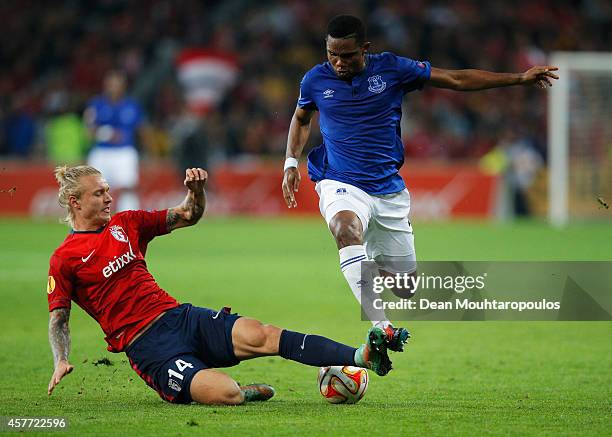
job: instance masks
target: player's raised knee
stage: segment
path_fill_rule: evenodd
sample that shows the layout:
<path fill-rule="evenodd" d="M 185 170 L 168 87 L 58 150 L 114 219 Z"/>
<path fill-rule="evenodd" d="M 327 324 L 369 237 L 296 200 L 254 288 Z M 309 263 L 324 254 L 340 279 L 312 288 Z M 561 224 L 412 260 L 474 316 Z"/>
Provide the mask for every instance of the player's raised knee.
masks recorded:
<path fill-rule="evenodd" d="M 329 227 L 336 241 L 339 248 L 354 245 L 361 245 L 363 241 L 361 220 L 355 214 L 349 211 L 341 211 L 333 217 L 329 224 Z"/>
<path fill-rule="evenodd" d="M 274 355 L 278 353 L 278 347 L 280 339 L 281 329 L 271 325 L 265 325 L 255 319 L 241 318 L 235 324 L 232 335 L 235 353 L 244 358 L 252 358 L 253 356 L 270 355 Z"/>
<path fill-rule="evenodd" d="M 269 325 L 263 325 L 260 322 L 255 330 L 251 331 L 249 341 L 251 347 L 253 351 L 261 354 L 270 355 L 278 353 L 278 345 L 279 343 L 281 330 L 275 326 Z"/>
<path fill-rule="evenodd" d="M 260 350 L 265 347 L 266 341 L 266 335 L 265 326 L 259 322 L 257 322 L 252 324 L 251 330 L 248 336 L 248 343 L 251 348 L 255 350 Z"/>

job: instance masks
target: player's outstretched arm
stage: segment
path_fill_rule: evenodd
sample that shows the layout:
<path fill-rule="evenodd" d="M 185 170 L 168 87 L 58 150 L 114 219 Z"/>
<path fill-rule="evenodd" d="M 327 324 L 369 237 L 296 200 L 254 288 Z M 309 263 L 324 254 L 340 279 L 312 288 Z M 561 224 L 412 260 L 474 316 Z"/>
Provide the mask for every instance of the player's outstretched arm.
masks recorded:
<path fill-rule="evenodd" d="M 59 308 L 50 312 L 49 329 L 49 340 L 53 354 L 54 360 L 54 372 L 48 386 L 48 395 L 50 395 L 56 386 L 64 376 L 72 372 L 74 367 L 69 363 L 68 359 L 71 343 L 69 327 L 69 323 L 70 308 Z"/>
<path fill-rule="evenodd" d="M 552 86 L 552 79 L 558 79 L 558 76 L 553 72 L 558 70 L 558 67 L 552 66 L 537 66 L 531 68 L 523 73 L 498 73 L 474 69 L 458 70 L 449 70 L 432 67 L 429 84 L 436 87 L 445 88 L 461 91 L 473 91 L 517 85 L 534 85 L 543 89 Z"/>
<path fill-rule="evenodd" d="M 288 207 L 297 207 L 297 204 L 294 193 L 298 191 L 301 178 L 297 165 L 299 159 L 310 134 L 311 123 L 313 111 L 297 107 L 291 121 L 288 135 L 284 176 L 282 184 L 283 195 Z"/>
<path fill-rule="evenodd" d="M 168 209 L 166 220 L 168 232 L 178 228 L 190 226 L 198 222 L 204 213 L 206 202 L 206 198 L 204 189 L 208 176 L 207 172 L 200 168 L 187 168 L 184 183 L 188 190 L 187 196 L 181 205 Z"/>

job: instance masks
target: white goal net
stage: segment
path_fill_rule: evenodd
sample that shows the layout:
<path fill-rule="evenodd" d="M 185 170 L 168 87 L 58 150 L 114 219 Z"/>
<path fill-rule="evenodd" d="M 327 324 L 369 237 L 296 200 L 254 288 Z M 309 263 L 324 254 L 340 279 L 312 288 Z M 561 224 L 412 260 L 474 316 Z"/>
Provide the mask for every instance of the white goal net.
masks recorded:
<path fill-rule="evenodd" d="M 554 225 L 562 226 L 573 220 L 599 219 L 604 220 L 612 220 L 612 53 L 596 52 L 557 52 L 552 55 L 549 65 L 558 65 L 560 78 L 549 91 L 548 105 L 549 203 L 549 218 Z"/>

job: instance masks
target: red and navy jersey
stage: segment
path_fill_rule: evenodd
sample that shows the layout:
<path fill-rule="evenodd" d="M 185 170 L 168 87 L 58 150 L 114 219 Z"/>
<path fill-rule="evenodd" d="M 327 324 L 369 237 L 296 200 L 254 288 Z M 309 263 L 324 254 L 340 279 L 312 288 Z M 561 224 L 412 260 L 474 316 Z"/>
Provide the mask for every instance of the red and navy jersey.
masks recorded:
<path fill-rule="evenodd" d="M 59 308 L 70 308 L 71 300 L 76 303 L 98 322 L 106 335 L 109 352 L 121 352 L 138 332 L 164 311 L 180 305 L 176 300 L 160 288 L 148 270 L 144 258 L 148 243 L 156 236 L 168 233 L 166 222 L 167 210 L 150 212 L 142 211 L 127 211 L 114 215 L 107 225 L 96 231 L 72 231 L 51 256 L 47 291 L 48 295 L 49 311 Z"/>

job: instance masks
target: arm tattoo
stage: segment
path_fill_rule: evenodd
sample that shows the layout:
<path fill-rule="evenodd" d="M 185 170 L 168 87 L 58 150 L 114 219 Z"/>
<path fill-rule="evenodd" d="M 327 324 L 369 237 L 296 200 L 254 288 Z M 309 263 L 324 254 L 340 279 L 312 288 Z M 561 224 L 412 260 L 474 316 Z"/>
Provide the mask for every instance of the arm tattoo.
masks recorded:
<path fill-rule="evenodd" d="M 195 194 L 197 193 L 189 193 L 186 199 L 185 208 L 190 216 L 188 222 L 191 224 L 195 224 L 202 217 L 204 210 L 204 193 Z"/>
<path fill-rule="evenodd" d="M 169 232 L 179 227 L 190 226 L 198 222 L 204 213 L 206 200 L 204 192 L 196 193 L 189 191 L 184 201 L 180 206 L 173 208 L 169 208 L 166 217 L 166 225 Z"/>
<path fill-rule="evenodd" d="M 71 341 L 70 336 L 70 332 L 68 324 L 70 312 L 70 308 L 60 308 L 52 311 L 50 315 L 49 328 L 49 340 L 53 354 L 55 367 L 60 360 L 68 360 L 68 356 L 70 352 Z"/>
<path fill-rule="evenodd" d="M 167 212 L 166 221 L 167 230 L 170 231 L 174 229 L 179 220 L 179 216 L 175 210 L 174 208 L 169 208 Z"/>

